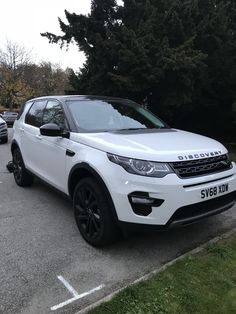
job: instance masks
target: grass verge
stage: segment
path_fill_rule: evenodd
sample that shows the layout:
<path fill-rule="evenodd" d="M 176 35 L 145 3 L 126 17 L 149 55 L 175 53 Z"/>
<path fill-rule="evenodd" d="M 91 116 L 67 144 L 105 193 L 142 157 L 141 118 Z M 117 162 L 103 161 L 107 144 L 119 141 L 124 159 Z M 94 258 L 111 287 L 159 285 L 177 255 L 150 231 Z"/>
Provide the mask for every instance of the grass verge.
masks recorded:
<path fill-rule="evenodd" d="M 211 313 L 227 314 L 236 313 L 236 234 L 227 239 L 210 245 L 198 254 L 190 256 L 178 261 L 164 271 L 156 275 L 151 279 L 133 286 L 127 288 L 116 296 L 109 302 L 103 304 L 89 312 L 91 314 L 147 314 L 156 313 L 160 314 L 175 313 L 187 314 L 192 313 L 202 314 Z"/>

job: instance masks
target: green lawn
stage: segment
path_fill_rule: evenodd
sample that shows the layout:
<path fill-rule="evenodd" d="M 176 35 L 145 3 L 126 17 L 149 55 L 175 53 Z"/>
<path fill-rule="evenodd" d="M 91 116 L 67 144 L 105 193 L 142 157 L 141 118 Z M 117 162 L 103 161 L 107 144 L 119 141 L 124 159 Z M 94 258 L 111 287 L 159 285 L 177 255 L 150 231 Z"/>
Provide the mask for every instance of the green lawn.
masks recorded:
<path fill-rule="evenodd" d="M 151 279 L 126 289 L 120 293 L 111 301 L 100 306 L 89 312 L 91 314 L 114 314 L 118 313 L 123 314 L 147 314 L 154 313 L 162 314 L 171 313 L 188 314 L 192 313 L 201 314 L 205 313 L 214 314 L 231 314 L 236 313 L 236 233 L 228 239 L 216 244 L 211 245 L 198 254 L 193 256 L 187 257 L 171 266 L 164 271 L 156 275 Z"/>

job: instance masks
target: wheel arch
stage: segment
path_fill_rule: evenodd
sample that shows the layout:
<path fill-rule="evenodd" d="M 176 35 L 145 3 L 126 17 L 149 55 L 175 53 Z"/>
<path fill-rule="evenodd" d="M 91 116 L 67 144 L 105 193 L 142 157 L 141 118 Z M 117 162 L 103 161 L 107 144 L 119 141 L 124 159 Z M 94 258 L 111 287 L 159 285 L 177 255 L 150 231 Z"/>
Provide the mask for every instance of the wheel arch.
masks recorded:
<path fill-rule="evenodd" d="M 73 193 L 76 186 L 79 181 L 80 180 L 87 177 L 91 177 L 95 179 L 103 189 L 105 193 L 114 217 L 116 221 L 118 221 L 118 217 L 115 208 L 112 198 L 108 189 L 104 181 L 94 168 L 93 168 L 88 164 L 83 162 L 73 166 L 69 174 L 68 181 L 68 189 L 70 197 L 73 198 Z"/>

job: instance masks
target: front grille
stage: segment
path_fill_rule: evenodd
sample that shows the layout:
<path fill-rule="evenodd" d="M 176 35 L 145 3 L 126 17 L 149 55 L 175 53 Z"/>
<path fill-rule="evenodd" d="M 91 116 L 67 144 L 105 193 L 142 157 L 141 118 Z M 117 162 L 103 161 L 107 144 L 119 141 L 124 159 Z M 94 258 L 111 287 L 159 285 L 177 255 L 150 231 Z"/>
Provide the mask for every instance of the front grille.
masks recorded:
<path fill-rule="evenodd" d="M 234 204 L 236 200 L 236 192 L 232 192 L 230 193 L 222 196 L 206 201 L 182 207 L 177 210 L 171 218 L 169 222 L 169 224 L 173 224 L 176 222 L 180 222 L 183 224 L 187 224 L 205 217 L 213 215 L 226 210 L 232 207 Z"/>
<path fill-rule="evenodd" d="M 232 164 L 227 154 L 224 155 L 211 157 L 202 159 L 194 160 L 182 161 L 170 163 L 171 166 L 177 175 L 181 178 L 188 178 L 192 177 L 205 175 L 228 170 L 232 168 Z"/>

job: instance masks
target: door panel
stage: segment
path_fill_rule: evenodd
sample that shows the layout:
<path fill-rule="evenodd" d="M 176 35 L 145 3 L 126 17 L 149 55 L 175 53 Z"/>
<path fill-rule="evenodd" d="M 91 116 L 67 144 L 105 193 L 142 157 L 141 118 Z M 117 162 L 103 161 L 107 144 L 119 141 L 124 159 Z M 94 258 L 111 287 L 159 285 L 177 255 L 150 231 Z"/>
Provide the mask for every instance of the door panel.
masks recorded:
<path fill-rule="evenodd" d="M 41 137 L 37 139 L 40 141 L 40 155 L 38 157 L 41 169 L 41 174 L 45 180 L 56 187 L 64 192 L 66 191 L 67 182 L 67 178 L 65 178 L 65 172 L 66 152 L 69 142 L 68 138 L 56 137 L 52 137 L 39 135 Z M 60 126 L 61 129 L 65 129 L 67 128 L 64 115 L 62 108 L 60 104 L 57 100 L 48 100 L 47 104 L 44 110 L 44 113 L 42 119 L 42 124 L 55 123 Z"/>
<path fill-rule="evenodd" d="M 40 133 L 40 126 L 47 123 L 57 123 L 62 128 L 66 128 L 66 125 L 63 111 L 59 102 L 55 100 L 49 100 L 43 104 L 33 104 L 32 108 L 26 116 L 24 127 L 24 136 L 22 136 L 23 157 L 26 162 L 28 169 L 47 182 L 64 192 L 66 191 L 67 181 L 65 177 L 65 173 L 66 151 L 69 141 L 67 138 L 42 136 Z"/>
<path fill-rule="evenodd" d="M 38 136 L 40 135 L 39 128 L 42 122 L 43 111 L 46 105 L 46 100 L 38 100 L 40 101 L 35 101 L 29 109 L 28 113 L 26 114 L 24 123 L 22 123 L 21 132 L 22 136 L 21 137 L 21 151 L 26 167 L 27 168 L 38 174 L 39 172 L 40 166 L 37 162 L 37 155 L 38 157 L 40 146 L 39 148 L 38 141 L 39 143 Z"/>
<path fill-rule="evenodd" d="M 37 158 L 40 165 L 40 176 L 49 183 L 56 187 L 64 192 L 66 191 L 67 183 L 67 179 L 65 175 L 66 150 L 70 141 L 66 138 L 58 137 L 50 137 L 42 136 L 42 138 L 40 141 L 40 153 Z"/>

